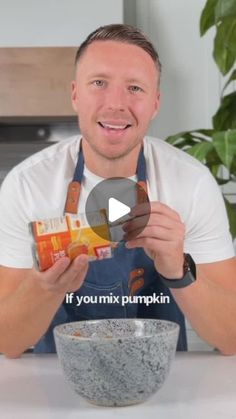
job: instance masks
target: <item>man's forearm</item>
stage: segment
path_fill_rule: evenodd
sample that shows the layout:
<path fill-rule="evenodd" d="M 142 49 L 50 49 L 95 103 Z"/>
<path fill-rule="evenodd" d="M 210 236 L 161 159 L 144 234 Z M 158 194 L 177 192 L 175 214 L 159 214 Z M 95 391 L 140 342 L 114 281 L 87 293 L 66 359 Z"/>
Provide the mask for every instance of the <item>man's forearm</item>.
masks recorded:
<path fill-rule="evenodd" d="M 197 281 L 188 287 L 180 289 L 172 289 L 172 293 L 178 305 L 193 327 L 200 337 L 206 341 L 211 345 L 219 349 L 223 354 L 230 355 L 236 353 L 236 325 L 235 321 L 236 315 L 236 292 L 233 290 L 226 287 L 224 288 L 219 284 L 208 279 L 199 270 Z"/>
<path fill-rule="evenodd" d="M 32 277 L 26 277 L 16 291 L 2 300 L 0 304 L 0 352 L 11 358 L 15 358 L 21 355 L 21 353 L 36 343 L 46 331 L 53 317 L 64 298 L 65 292 L 55 293 L 43 289 L 38 285 L 36 280 Z"/>

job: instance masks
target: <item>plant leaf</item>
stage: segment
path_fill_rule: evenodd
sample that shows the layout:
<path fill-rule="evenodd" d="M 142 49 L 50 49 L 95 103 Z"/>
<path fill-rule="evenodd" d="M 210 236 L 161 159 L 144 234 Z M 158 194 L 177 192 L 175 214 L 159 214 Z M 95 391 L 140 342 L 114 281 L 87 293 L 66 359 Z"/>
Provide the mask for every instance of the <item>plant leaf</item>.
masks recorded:
<path fill-rule="evenodd" d="M 230 77 L 224 87 L 223 90 L 224 91 L 229 84 L 234 80 L 236 80 L 236 69 L 231 73 Z"/>
<path fill-rule="evenodd" d="M 236 16 L 236 4 L 235 0 L 218 0 L 215 10 L 215 16 L 216 22 L 223 19 L 224 18 L 230 16 Z"/>
<path fill-rule="evenodd" d="M 228 17 L 223 20 L 217 27 L 217 31 L 216 36 L 214 40 L 214 48 L 213 55 L 216 63 L 220 71 L 223 75 L 227 74 L 234 64 L 236 57 L 236 21 L 235 17 Z"/>
<path fill-rule="evenodd" d="M 230 130 L 226 131 L 218 132 L 213 135 L 213 144 L 221 160 L 227 169 L 230 170 L 231 165 L 235 155 L 236 157 L 236 129 L 234 130 Z"/>
<path fill-rule="evenodd" d="M 236 159 L 234 159 L 231 166 L 231 171 L 230 175 L 231 173 L 231 178 L 236 177 Z M 234 180 L 235 182 L 235 179 Z"/>
<path fill-rule="evenodd" d="M 187 149 L 186 152 L 191 155 L 197 159 L 202 162 L 205 161 L 207 154 L 213 149 L 213 145 L 212 142 L 208 141 L 203 141 L 200 143 L 196 144 L 190 148 Z"/>
<path fill-rule="evenodd" d="M 215 176 L 215 178 L 218 184 L 218 185 L 222 186 L 220 185 L 225 185 L 229 183 L 229 179 L 224 179 L 220 178 L 217 176 Z"/>
<path fill-rule="evenodd" d="M 226 208 L 228 216 L 230 228 L 230 231 L 233 238 L 236 238 L 236 210 L 235 205 L 231 203 L 224 197 Z"/>
<path fill-rule="evenodd" d="M 190 141 L 190 145 L 191 145 L 195 142 L 194 139 L 198 140 L 197 142 L 206 140 L 204 139 L 206 138 L 200 137 L 196 134 L 201 134 L 206 137 L 210 137 L 210 139 L 215 131 L 213 130 L 215 129 L 195 129 L 197 130 L 187 131 L 181 132 L 174 135 L 169 136 L 164 140 L 173 145 L 181 144 L 180 143 L 184 142 L 184 140 Z"/>
<path fill-rule="evenodd" d="M 207 165 L 207 166 L 211 172 L 214 177 L 217 178 L 219 171 L 220 165 L 218 164 L 216 165 L 209 165 L 211 166 Z"/>
<path fill-rule="evenodd" d="M 236 128 L 236 92 L 234 92 L 227 95 L 222 98 L 220 107 L 217 111 L 215 115 L 213 117 L 213 126 L 216 131 L 223 131 L 228 129 L 232 129 Z"/>
<path fill-rule="evenodd" d="M 201 14 L 200 21 L 200 35 L 203 36 L 209 28 L 215 24 L 215 8 L 218 2 L 218 0 L 208 0 L 206 3 L 204 8 Z"/>
<path fill-rule="evenodd" d="M 200 133 L 206 136 L 211 137 L 212 137 L 212 136 L 214 132 L 214 130 L 212 129 L 199 129 L 195 131 L 191 131 L 191 132 L 195 132 Z"/>
<path fill-rule="evenodd" d="M 183 132 L 181 132 L 174 135 L 169 136 L 164 140 L 171 144 L 175 144 L 179 139 L 184 139 L 186 134 L 189 132 L 185 131 Z"/>
<path fill-rule="evenodd" d="M 206 163 L 208 167 L 217 166 L 219 168 L 222 163 L 222 162 L 215 149 L 214 147 L 208 154 L 207 157 Z"/>

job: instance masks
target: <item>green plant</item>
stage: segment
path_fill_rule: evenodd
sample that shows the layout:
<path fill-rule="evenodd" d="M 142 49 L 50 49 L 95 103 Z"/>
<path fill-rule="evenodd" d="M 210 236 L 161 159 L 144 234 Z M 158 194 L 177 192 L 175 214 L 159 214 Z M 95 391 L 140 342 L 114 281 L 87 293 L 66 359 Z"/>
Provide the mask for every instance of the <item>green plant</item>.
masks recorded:
<path fill-rule="evenodd" d="M 216 32 L 214 40 L 213 55 L 215 61 L 222 75 L 224 76 L 231 72 L 221 94 L 221 98 L 219 107 L 212 119 L 212 129 L 198 129 L 179 133 L 168 137 L 166 141 L 185 151 L 201 161 L 209 168 L 219 185 L 226 184 L 230 182 L 236 182 L 236 94 L 235 87 L 230 94 L 225 94 L 225 90 L 236 78 L 236 70 L 233 69 L 236 59 L 236 0 L 207 0 L 200 18 L 200 35 L 203 36 L 211 26 L 215 26 Z M 231 233 L 234 239 L 236 236 L 236 208 L 224 197 L 229 218 Z"/>

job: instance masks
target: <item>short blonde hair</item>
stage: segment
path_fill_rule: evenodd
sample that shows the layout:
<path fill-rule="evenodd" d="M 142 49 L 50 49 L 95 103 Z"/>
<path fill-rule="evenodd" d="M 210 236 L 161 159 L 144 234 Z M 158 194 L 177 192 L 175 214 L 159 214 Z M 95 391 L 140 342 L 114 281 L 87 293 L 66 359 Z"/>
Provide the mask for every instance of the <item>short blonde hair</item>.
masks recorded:
<path fill-rule="evenodd" d="M 155 48 L 150 40 L 138 29 L 130 25 L 120 24 L 109 24 L 111 25 L 102 26 L 97 29 L 90 34 L 88 36 L 78 49 L 76 54 L 75 61 L 76 65 L 80 59 L 89 45 L 95 41 L 102 41 L 111 40 L 136 45 L 144 50 L 150 55 L 156 66 L 160 77 L 161 71 L 161 65 L 158 54 Z"/>

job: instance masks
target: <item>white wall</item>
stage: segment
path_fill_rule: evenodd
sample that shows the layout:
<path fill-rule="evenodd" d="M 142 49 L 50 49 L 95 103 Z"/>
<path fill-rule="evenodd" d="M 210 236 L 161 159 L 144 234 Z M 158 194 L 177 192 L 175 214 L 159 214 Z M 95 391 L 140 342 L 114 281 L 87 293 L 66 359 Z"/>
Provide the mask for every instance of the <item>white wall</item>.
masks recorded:
<path fill-rule="evenodd" d="M 123 21 L 123 0 L 24 0 L 0 0 L 0 47 L 25 46 L 76 46 L 80 44 L 88 34 L 102 24 L 119 23 Z"/>
<path fill-rule="evenodd" d="M 210 30 L 202 39 L 199 34 L 199 21 L 201 12 L 206 0 L 140 0 L 134 1 L 128 0 L 126 7 L 128 9 L 125 15 L 125 20 L 140 27 L 151 39 L 158 50 L 163 67 L 161 86 L 162 103 L 160 112 L 150 130 L 150 134 L 163 138 L 171 134 L 184 130 L 199 128 L 205 128 L 211 126 L 211 117 L 218 107 L 220 95 L 220 79 L 218 71 L 211 55 L 214 29 Z"/>

